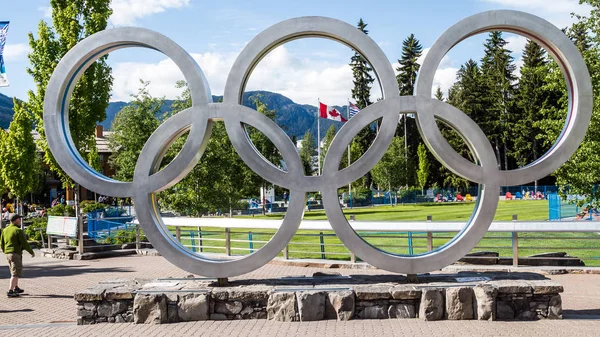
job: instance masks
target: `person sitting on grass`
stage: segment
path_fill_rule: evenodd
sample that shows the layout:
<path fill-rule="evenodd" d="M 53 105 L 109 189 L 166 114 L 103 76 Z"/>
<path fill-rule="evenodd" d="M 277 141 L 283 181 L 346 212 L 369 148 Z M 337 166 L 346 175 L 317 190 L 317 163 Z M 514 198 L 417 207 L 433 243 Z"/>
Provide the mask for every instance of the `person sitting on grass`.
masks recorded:
<path fill-rule="evenodd" d="M 11 274 L 10 285 L 7 295 L 9 297 L 17 297 L 25 291 L 18 287 L 18 280 L 21 275 L 23 267 L 22 260 L 22 252 L 25 250 L 30 253 L 33 258 L 35 254 L 26 239 L 23 231 L 21 228 L 21 216 L 15 213 L 10 220 L 11 224 L 4 229 L 0 235 L 0 248 L 6 256 Z"/>

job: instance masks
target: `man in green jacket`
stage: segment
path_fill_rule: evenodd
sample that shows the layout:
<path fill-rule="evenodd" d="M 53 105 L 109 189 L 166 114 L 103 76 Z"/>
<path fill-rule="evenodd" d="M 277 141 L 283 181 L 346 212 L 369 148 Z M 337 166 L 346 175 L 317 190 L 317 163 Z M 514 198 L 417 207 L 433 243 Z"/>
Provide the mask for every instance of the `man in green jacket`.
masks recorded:
<path fill-rule="evenodd" d="M 25 250 L 30 253 L 33 258 L 35 255 L 31 247 L 25 237 L 23 230 L 21 230 L 21 216 L 15 213 L 10 220 L 11 224 L 4 229 L 0 235 L 0 247 L 7 258 L 11 274 L 10 285 L 8 293 L 7 292 L 8 297 L 17 297 L 25 291 L 18 287 L 18 280 L 21 275 L 23 267 L 22 260 L 22 252 Z"/>

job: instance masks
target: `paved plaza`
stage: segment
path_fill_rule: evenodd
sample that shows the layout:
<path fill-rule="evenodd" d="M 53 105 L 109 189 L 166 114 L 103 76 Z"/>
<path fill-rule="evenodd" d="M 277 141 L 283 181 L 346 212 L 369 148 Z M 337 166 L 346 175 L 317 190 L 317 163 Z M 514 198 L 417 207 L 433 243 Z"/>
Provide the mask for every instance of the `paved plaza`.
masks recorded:
<path fill-rule="evenodd" d="M 565 319 L 561 321 L 513 322 L 448 321 L 426 322 L 418 319 L 404 320 L 358 320 L 346 322 L 326 321 L 299 323 L 285 323 L 262 320 L 227 321 L 211 321 L 158 325 L 104 324 L 89 326 L 76 326 L 76 305 L 73 294 L 102 280 L 113 278 L 149 278 L 186 277 L 188 273 L 170 264 L 163 257 L 147 256 L 134 256 L 88 261 L 70 261 L 24 256 L 25 272 L 21 284 L 27 294 L 17 299 L 3 297 L 0 301 L 0 336 L 191 336 L 347 336 L 501 336 L 600 336 L 600 275 L 577 274 L 551 275 L 547 277 L 559 282 L 564 286 L 563 305 Z M 383 271 L 371 269 L 325 269 L 269 264 L 242 278 L 275 278 L 285 276 L 311 275 L 318 271 L 330 272 L 335 271 L 343 274 L 384 273 Z M 8 283 L 9 273 L 5 257 L 0 256 L 0 286 Z"/>

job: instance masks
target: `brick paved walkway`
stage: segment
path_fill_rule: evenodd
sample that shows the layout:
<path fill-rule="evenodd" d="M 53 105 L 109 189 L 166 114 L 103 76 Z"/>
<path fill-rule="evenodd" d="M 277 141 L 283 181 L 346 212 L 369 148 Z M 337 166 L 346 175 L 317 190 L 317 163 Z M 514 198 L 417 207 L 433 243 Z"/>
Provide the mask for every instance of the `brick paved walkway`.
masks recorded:
<path fill-rule="evenodd" d="M 181 336 L 185 335 L 212 336 L 366 336 L 450 336 L 454 335 L 471 336 L 485 335 L 490 336 L 600 336 L 600 275 L 555 275 L 549 277 L 563 284 L 565 291 L 563 295 L 563 307 L 566 319 L 562 321 L 510 322 L 445 321 L 439 322 L 424 322 L 420 320 L 372 320 L 343 322 L 327 321 L 304 323 L 282 323 L 263 320 L 183 323 L 158 326 L 144 326 L 128 324 L 107 324 L 92 326 L 75 326 L 76 313 L 73 292 L 109 278 L 137 278 L 186 277 L 187 273 L 173 266 L 161 257 L 135 256 L 89 261 L 64 261 L 37 257 L 33 259 L 24 256 L 25 276 L 20 286 L 27 290 L 27 295 L 17 299 L 9 299 L 0 294 L 0 336 L 139 336 Z M 336 271 L 343 274 L 382 273 L 378 270 L 321 269 L 274 265 L 267 265 L 243 278 L 266 278 L 297 275 L 309 275 L 317 271 Z M 4 256 L 0 256 L 0 289 L 7 287 L 9 273 Z"/>

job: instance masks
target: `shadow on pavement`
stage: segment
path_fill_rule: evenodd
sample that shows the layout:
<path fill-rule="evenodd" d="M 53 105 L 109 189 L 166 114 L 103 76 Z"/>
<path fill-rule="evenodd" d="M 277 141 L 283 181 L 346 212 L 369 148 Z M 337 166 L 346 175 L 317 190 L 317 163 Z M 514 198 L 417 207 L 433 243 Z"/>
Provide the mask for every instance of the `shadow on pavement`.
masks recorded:
<path fill-rule="evenodd" d="M 567 309 L 563 310 L 563 317 L 566 319 L 592 319 L 596 320 L 600 319 L 600 308 L 598 309 L 589 309 L 573 310 Z"/>
<path fill-rule="evenodd" d="M 129 268 L 96 268 L 85 265 L 70 265 L 72 266 L 65 265 L 29 266 L 25 265 L 23 271 L 23 278 L 54 277 L 62 277 L 94 273 L 112 273 L 110 272 L 120 273 L 133 272 L 133 270 Z M 0 276 L 10 275 L 8 266 L 2 266 L 0 269 Z"/>
<path fill-rule="evenodd" d="M 20 296 L 26 298 L 63 298 L 70 299 L 74 297 L 71 295 L 58 295 L 50 294 L 44 295 L 40 294 L 32 295 L 24 294 Z"/>
<path fill-rule="evenodd" d="M 15 309 L 13 310 L 0 310 L 0 314 L 3 313 L 10 313 L 27 312 L 32 312 L 35 310 L 31 309 Z"/>

